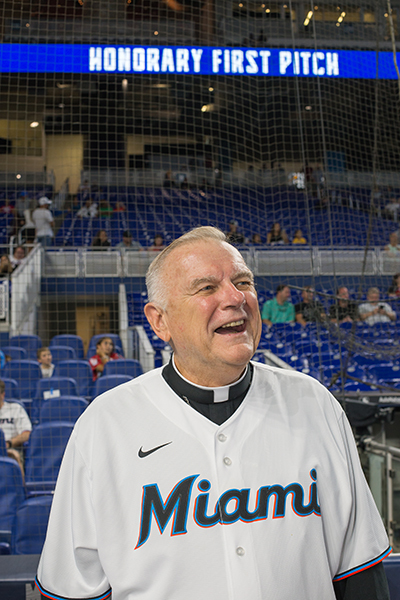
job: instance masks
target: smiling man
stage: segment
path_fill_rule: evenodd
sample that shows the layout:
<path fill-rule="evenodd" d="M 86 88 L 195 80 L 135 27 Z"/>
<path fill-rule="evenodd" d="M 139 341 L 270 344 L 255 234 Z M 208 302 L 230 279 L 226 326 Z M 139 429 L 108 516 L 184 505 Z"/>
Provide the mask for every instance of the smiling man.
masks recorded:
<path fill-rule="evenodd" d="M 147 272 L 149 302 L 144 311 L 157 336 L 170 344 L 174 352 L 168 365 L 147 373 L 98 397 L 77 422 L 62 463 L 45 544 L 38 571 L 37 585 L 45 598 L 103 599 L 112 595 L 113 600 L 242 600 L 287 599 L 312 600 L 387 600 L 389 596 L 381 560 L 390 552 L 387 537 L 361 469 L 350 427 L 337 401 L 317 381 L 302 374 L 250 362 L 260 338 L 261 322 L 253 276 L 238 251 L 227 242 L 223 233 L 211 227 L 199 227 L 179 238 L 158 255 Z"/>

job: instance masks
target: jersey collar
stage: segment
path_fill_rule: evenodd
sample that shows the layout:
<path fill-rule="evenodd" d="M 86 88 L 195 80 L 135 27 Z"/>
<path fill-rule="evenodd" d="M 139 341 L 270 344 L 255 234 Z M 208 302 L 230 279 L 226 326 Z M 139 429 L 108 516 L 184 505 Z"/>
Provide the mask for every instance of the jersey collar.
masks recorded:
<path fill-rule="evenodd" d="M 181 375 L 178 371 L 175 365 L 173 355 L 170 361 L 163 369 L 162 374 L 165 380 L 174 391 L 178 395 L 187 402 L 191 401 L 209 404 L 224 402 L 228 400 L 234 400 L 245 395 L 249 388 L 251 383 L 253 366 L 249 364 L 244 373 L 238 381 L 231 385 L 223 386 L 214 388 L 210 387 L 201 386 L 192 383 Z"/>

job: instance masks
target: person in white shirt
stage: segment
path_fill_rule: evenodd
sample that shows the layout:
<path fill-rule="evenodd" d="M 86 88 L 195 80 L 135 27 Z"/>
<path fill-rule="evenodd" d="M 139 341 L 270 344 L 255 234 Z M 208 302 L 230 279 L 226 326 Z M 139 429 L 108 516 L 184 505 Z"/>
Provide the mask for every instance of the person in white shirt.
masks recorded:
<path fill-rule="evenodd" d="M 55 366 L 52 362 L 52 355 L 50 349 L 47 347 L 41 347 L 37 352 L 37 356 L 42 375 L 43 378 L 47 378 L 52 377 L 54 370 Z"/>
<path fill-rule="evenodd" d="M 52 214 L 48 208 L 52 202 L 46 197 L 44 196 L 39 199 L 39 207 L 34 210 L 32 214 L 32 220 L 35 226 L 35 230 L 37 242 L 42 244 L 42 247 L 51 246 L 54 235 L 53 231 L 54 223 Z"/>
<path fill-rule="evenodd" d="M 0 379 L 0 428 L 3 432 L 5 437 L 7 449 L 7 453 L 9 457 L 15 459 L 18 463 L 23 473 L 24 471 L 23 467 L 22 446 L 29 439 L 32 428 L 31 422 L 24 408 L 18 402 L 5 402 L 5 383 Z"/>
<path fill-rule="evenodd" d="M 359 310 L 360 319 L 369 325 L 373 325 L 377 323 L 386 323 L 396 320 L 396 314 L 388 303 L 384 302 L 380 302 L 380 293 L 379 289 L 375 287 L 371 287 L 368 291 L 367 296 L 367 302 L 360 305 Z"/>

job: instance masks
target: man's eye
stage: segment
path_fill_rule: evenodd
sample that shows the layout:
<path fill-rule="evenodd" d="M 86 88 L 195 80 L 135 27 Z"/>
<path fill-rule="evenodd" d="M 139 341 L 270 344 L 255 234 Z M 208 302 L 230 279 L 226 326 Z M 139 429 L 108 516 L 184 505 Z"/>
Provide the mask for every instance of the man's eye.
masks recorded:
<path fill-rule="evenodd" d="M 252 284 L 252 282 L 250 281 L 241 281 L 236 284 L 236 287 L 245 287 L 247 288 L 251 286 Z"/>

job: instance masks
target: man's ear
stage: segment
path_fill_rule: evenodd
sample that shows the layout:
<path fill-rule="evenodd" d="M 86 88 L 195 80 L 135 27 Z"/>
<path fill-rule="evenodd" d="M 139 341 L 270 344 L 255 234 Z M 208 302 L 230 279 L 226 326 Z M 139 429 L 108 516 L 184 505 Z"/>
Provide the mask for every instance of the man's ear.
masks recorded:
<path fill-rule="evenodd" d="M 153 330 L 157 336 L 165 342 L 169 342 L 171 338 L 168 326 L 166 321 L 165 314 L 164 310 L 154 303 L 150 302 L 145 305 L 144 310 L 145 315 Z"/>

